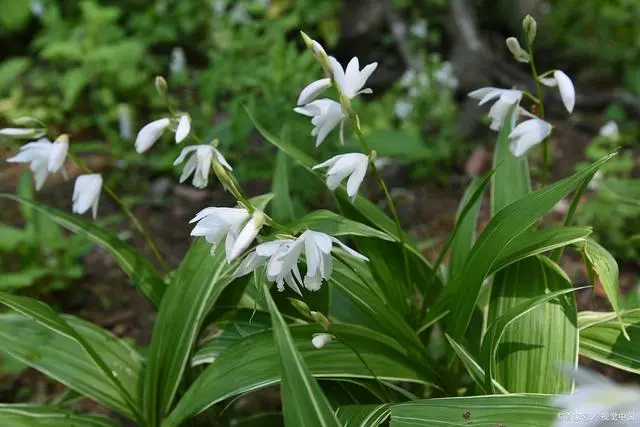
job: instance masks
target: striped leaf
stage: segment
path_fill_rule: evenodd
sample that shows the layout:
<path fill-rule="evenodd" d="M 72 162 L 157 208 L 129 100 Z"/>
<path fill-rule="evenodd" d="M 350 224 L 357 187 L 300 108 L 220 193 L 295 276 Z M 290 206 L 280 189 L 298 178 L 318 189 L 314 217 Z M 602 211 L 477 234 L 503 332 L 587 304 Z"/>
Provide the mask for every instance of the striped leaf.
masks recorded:
<path fill-rule="evenodd" d="M 121 426 L 118 422 L 103 417 L 78 414 L 72 410 L 51 407 L 42 405 L 30 404 L 0 404 L 0 425 L 10 427 L 114 427 Z"/>
<path fill-rule="evenodd" d="M 375 405 L 353 405 L 343 406 L 338 409 L 336 414 L 338 419 L 344 427 L 375 427 L 379 426 L 389 418 L 390 413 L 390 409 L 388 404 Z"/>

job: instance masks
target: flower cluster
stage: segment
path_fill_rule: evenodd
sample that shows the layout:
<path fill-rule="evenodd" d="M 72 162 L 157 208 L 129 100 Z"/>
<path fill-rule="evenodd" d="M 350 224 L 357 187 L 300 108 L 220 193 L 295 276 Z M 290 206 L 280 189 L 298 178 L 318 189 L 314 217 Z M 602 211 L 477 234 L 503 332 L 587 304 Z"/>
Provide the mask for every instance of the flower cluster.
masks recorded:
<path fill-rule="evenodd" d="M 535 37 L 535 31 L 531 29 L 530 19 L 525 18 L 523 24 L 529 48 L 528 52 L 523 49 L 515 37 L 508 38 L 506 43 L 509 50 L 517 61 L 531 64 L 534 76 L 537 80 L 536 84 L 539 89 L 537 98 L 525 91 L 490 87 L 482 88 L 469 93 L 469 97 L 479 100 L 479 106 L 494 101 L 488 113 L 491 120 L 490 128 L 497 131 L 501 129 L 507 119 L 510 120 L 509 126 L 511 130 L 508 136 L 510 143 L 510 150 L 514 156 L 521 157 L 532 147 L 541 143 L 549 137 L 553 128 L 551 124 L 544 120 L 540 110 L 538 115 L 528 111 L 520 105 L 524 95 L 534 100 L 538 107 L 543 103 L 541 85 L 549 87 L 556 87 L 566 109 L 569 113 L 573 112 L 576 97 L 574 85 L 566 73 L 560 70 L 551 70 L 538 75 L 533 62 L 533 55 L 531 46 Z M 518 124 L 521 118 L 525 119 Z"/>

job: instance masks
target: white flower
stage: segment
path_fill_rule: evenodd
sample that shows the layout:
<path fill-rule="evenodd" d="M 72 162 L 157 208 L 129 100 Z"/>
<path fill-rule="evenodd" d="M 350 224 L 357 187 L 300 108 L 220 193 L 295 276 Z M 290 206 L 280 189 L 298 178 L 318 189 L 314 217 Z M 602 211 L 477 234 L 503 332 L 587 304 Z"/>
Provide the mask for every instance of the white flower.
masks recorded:
<path fill-rule="evenodd" d="M 576 95 L 574 86 L 570 78 L 563 71 L 555 70 L 552 77 L 544 78 L 540 78 L 539 81 L 543 84 L 550 87 L 558 87 L 563 104 L 569 113 L 572 113 L 575 105 Z"/>
<path fill-rule="evenodd" d="M 333 76 L 340 91 L 343 95 L 351 99 L 360 94 L 369 94 L 373 93 L 371 89 L 367 88 L 363 88 L 370 76 L 377 69 L 377 62 L 369 64 L 360 70 L 359 65 L 359 61 L 357 57 L 352 58 L 348 64 L 346 70 L 342 68 L 339 62 L 333 57 L 329 57 Z"/>
<path fill-rule="evenodd" d="M 94 220 L 96 218 L 103 180 L 100 174 L 86 174 L 84 175 L 79 175 L 75 181 L 72 202 L 72 213 L 83 214 L 91 207 Z"/>
<path fill-rule="evenodd" d="M 608 425 L 625 426 L 629 427 L 640 425 L 640 389 L 632 386 L 620 386 L 587 370 L 580 368 L 572 374 L 578 385 L 573 394 L 554 398 L 553 404 L 562 408 L 555 422 L 553 427 L 564 427 L 575 426 L 578 421 L 583 427 L 595 427 Z M 618 419 L 608 418 L 613 415 L 618 415 Z"/>
<path fill-rule="evenodd" d="M 331 254 L 332 244 L 336 243 L 351 256 L 359 260 L 368 261 L 368 259 L 345 245 L 337 239 L 324 233 L 307 230 L 296 239 L 283 239 L 265 243 L 257 246 L 254 252 L 248 255 L 233 275 L 239 277 L 255 270 L 266 262 L 266 275 L 268 280 L 276 283 L 278 290 L 283 291 L 286 283 L 292 290 L 301 295 L 299 285 L 303 285 L 307 289 L 311 291 L 319 290 L 323 280 L 329 279 L 332 271 L 332 259 Z M 303 280 L 298 267 L 298 260 L 304 252 L 307 270 Z"/>
<path fill-rule="evenodd" d="M 411 112 L 413 108 L 413 104 L 412 103 L 407 101 L 400 100 L 396 102 L 394 107 L 394 111 L 397 117 L 401 120 L 403 120 L 407 118 Z"/>
<path fill-rule="evenodd" d="M 510 143 L 510 150 L 515 157 L 520 157 L 526 153 L 533 146 L 540 143 L 549 136 L 552 130 L 552 125 L 544 120 L 534 117 L 517 125 L 509 135 Z"/>
<path fill-rule="evenodd" d="M 312 118 L 312 124 L 315 126 L 311 133 L 312 136 L 316 136 L 316 148 L 325 140 L 327 136 L 334 128 L 340 124 L 340 140 L 344 144 L 344 123 L 347 117 L 343 112 L 342 107 L 339 103 L 330 99 L 325 98 L 313 101 L 302 107 L 297 107 L 293 110 L 298 113 Z"/>
<path fill-rule="evenodd" d="M 169 118 L 163 118 L 149 123 L 142 128 L 138 133 L 135 142 L 135 146 L 137 153 L 143 153 L 154 145 L 162 135 L 171 122 Z"/>
<path fill-rule="evenodd" d="M 413 36 L 423 39 L 427 37 L 428 31 L 428 24 L 426 20 L 422 19 L 415 23 L 410 27 L 410 31 Z"/>
<path fill-rule="evenodd" d="M 14 157 L 7 159 L 7 162 L 16 163 L 30 163 L 30 168 L 34 175 L 36 190 L 40 190 L 47 178 L 49 173 L 55 173 L 63 167 L 68 150 L 68 136 L 62 135 L 53 142 L 46 138 L 42 138 L 36 141 L 25 144 Z"/>
<path fill-rule="evenodd" d="M 603 126 L 602 126 L 598 134 L 603 137 L 608 138 L 614 141 L 618 140 L 620 136 L 619 133 L 619 129 L 617 123 L 614 121 L 609 121 Z"/>
<path fill-rule="evenodd" d="M 174 166 L 183 162 L 189 154 L 195 152 L 189 159 L 183 167 L 183 171 L 180 177 L 180 184 L 190 177 L 193 173 L 193 185 L 197 188 L 205 188 L 208 184 L 208 178 L 212 160 L 215 156 L 215 160 L 231 171 L 231 167 L 221 153 L 215 148 L 210 145 L 196 145 L 185 147 L 174 162 Z"/>
<path fill-rule="evenodd" d="M 190 132 L 191 128 L 191 120 L 189 114 L 183 114 L 180 118 L 176 129 L 175 138 L 176 143 L 180 143 L 187 137 Z"/>
<path fill-rule="evenodd" d="M 336 156 L 324 162 L 313 167 L 315 169 L 328 167 L 327 176 L 327 185 L 330 190 L 335 190 L 348 175 L 349 177 L 347 184 L 347 193 L 353 202 L 358 192 L 359 187 L 363 181 L 369 164 L 369 158 L 365 154 L 359 153 L 350 153 Z"/>
<path fill-rule="evenodd" d="M 14 138 L 22 138 L 27 139 L 40 137 L 44 135 L 44 131 L 40 129 L 22 128 L 4 128 L 0 130 L 0 135 L 9 137 Z"/>
<path fill-rule="evenodd" d="M 478 105 L 482 105 L 492 100 L 497 99 L 489 111 L 489 116 L 492 120 L 490 127 L 493 130 L 498 130 L 502 128 L 505 119 L 510 107 L 519 104 L 523 94 L 521 91 L 517 90 L 502 89 L 491 87 L 485 87 L 469 93 L 469 97 L 480 100 Z M 512 114 L 512 126 L 515 125 L 516 114 Z"/>
<path fill-rule="evenodd" d="M 221 241 L 225 238 L 225 248 L 227 260 L 231 262 L 243 251 L 247 248 L 256 236 L 264 221 L 264 214 L 256 210 L 252 216 L 247 209 L 241 208 L 206 208 L 199 212 L 189 223 L 198 222 L 190 234 L 193 236 L 204 236 L 207 241 L 214 245 L 212 252 Z"/>
<path fill-rule="evenodd" d="M 304 88 L 301 92 L 297 101 L 297 105 L 299 106 L 307 104 L 317 98 L 319 95 L 321 93 L 332 85 L 330 78 L 324 78 L 313 82 Z"/>
<path fill-rule="evenodd" d="M 325 333 L 315 333 L 317 334 L 313 334 L 312 342 L 313 346 L 317 349 L 321 349 L 333 339 L 333 336 L 329 334 Z"/>

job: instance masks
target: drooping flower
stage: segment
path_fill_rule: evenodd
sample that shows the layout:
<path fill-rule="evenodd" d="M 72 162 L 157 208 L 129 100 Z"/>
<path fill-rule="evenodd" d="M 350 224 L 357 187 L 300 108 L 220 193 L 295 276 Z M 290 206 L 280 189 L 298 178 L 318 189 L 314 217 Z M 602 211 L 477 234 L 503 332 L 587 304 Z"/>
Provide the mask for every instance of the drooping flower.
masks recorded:
<path fill-rule="evenodd" d="M 332 244 L 335 243 L 351 256 L 359 260 L 368 261 L 367 258 L 345 245 L 337 239 L 324 233 L 308 230 L 295 239 L 282 239 L 261 244 L 256 247 L 255 252 L 250 253 L 241 264 L 234 274 L 235 278 L 249 273 L 266 263 L 266 275 L 268 280 L 276 283 L 278 290 L 284 290 L 284 283 L 294 291 L 301 295 L 300 285 L 311 291 L 315 291 L 321 288 L 322 281 L 330 278 L 332 270 L 332 259 L 331 254 Z M 307 269 L 304 279 L 302 277 L 298 267 L 298 261 L 304 252 Z"/>
<path fill-rule="evenodd" d="M 304 106 L 295 108 L 294 111 L 298 113 L 312 118 L 313 129 L 311 135 L 316 137 L 316 148 L 325 140 L 327 136 L 334 128 L 340 124 L 340 140 L 344 144 L 344 123 L 347 117 L 343 112 L 342 107 L 339 103 L 330 99 L 325 98 L 310 102 Z"/>
<path fill-rule="evenodd" d="M 300 106 L 307 104 L 316 99 L 325 89 L 329 88 L 332 84 L 330 78 L 324 78 L 313 82 L 304 88 L 301 92 L 297 101 L 297 105 Z"/>
<path fill-rule="evenodd" d="M 169 118 L 163 118 L 151 122 L 146 125 L 138 132 L 135 143 L 135 146 L 137 153 L 144 153 L 157 142 L 171 122 Z"/>
<path fill-rule="evenodd" d="M 359 61 L 357 57 L 352 58 L 345 70 L 335 58 L 330 56 L 329 59 L 334 79 L 341 93 L 348 98 L 351 99 L 360 94 L 370 94 L 374 92 L 369 88 L 363 88 L 370 76 L 377 68 L 377 62 L 369 64 L 360 71 Z"/>
<path fill-rule="evenodd" d="M 483 105 L 492 100 L 497 99 L 490 109 L 488 114 L 492 121 L 490 128 L 496 131 L 502 128 L 503 125 L 510 108 L 515 105 L 517 106 L 522 98 L 523 94 L 521 91 L 512 89 L 503 89 L 491 87 L 486 87 L 474 91 L 468 94 L 469 97 L 479 100 L 479 105 Z M 516 114 L 512 114 L 512 126 L 515 126 Z"/>
<path fill-rule="evenodd" d="M 332 341 L 333 337 L 331 334 L 325 333 L 315 333 L 317 334 L 313 334 L 312 341 L 313 346 L 317 349 L 321 349 L 322 348 L 330 342 Z"/>
<path fill-rule="evenodd" d="M 34 142 L 28 143 L 21 147 L 18 153 L 14 156 L 8 159 L 7 162 L 16 163 L 30 163 L 30 168 L 34 175 L 36 190 L 40 190 L 50 173 L 55 173 L 63 167 L 68 150 L 69 140 L 67 135 L 61 135 L 53 142 L 46 138 L 42 138 Z"/>
<path fill-rule="evenodd" d="M 359 187 L 363 181 L 369 164 L 369 159 L 367 155 L 360 153 L 349 153 L 335 156 L 324 162 L 313 167 L 313 169 L 325 168 L 329 168 L 327 172 L 327 185 L 330 190 L 335 190 L 346 177 L 349 176 L 347 184 L 347 193 L 353 202 L 358 192 Z"/>
<path fill-rule="evenodd" d="M 546 86 L 551 87 L 558 87 L 563 104 L 569 113 L 572 113 L 575 105 L 576 97 L 575 88 L 571 80 L 566 73 L 560 70 L 555 70 L 553 73 L 553 77 L 540 78 L 539 81 Z"/>
<path fill-rule="evenodd" d="M 103 180 L 100 174 L 87 174 L 83 175 L 79 175 L 76 180 L 74 186 L 74 190 L 72 200 L 72 213 L 83 214 L 90 208 L 92 208 L 92 214 L 94 219 L 96 219 L 98 207 L 103 181 Z"/>
<path fill-rule="evenodd" d="M 553 427 L 566 427 L 575 426 L 578 422 L 581 426 L 590 427 L 596 427 L 609 425 L 630 426 L 638 426 L 640 414 L 640 388 L 629 386 L 621 386 L 585 369 L 579 368 L 570 375 L 576 379 L 577 387 L 572 395 L 559 396 L 553 399 L 553 404 L 561 408 Z"/>
<path fill-rule="evenodd" d="M 185 147 L 174 162 L 174 166 L 183 162 L 189 154 L 194 152 L 184 165 L 180 180 L 181 184 L 193 174 L 193 185 L 197 188 L 205 188 L 208 184 L 208 178 L 213 158 L 231 172 L 232 168 L 221 153 L 217 149 L 210 145 L 196 145 Z"/>
<path fill-rule="evenodd" d="M 256 237 L 264 222 L 264 214 L 256 209 L 252 215 L 247 209 L 241 208 L 206 208 L 199 212 L 189 223 L 198 222 L 190 234 L 193 236 L 204 236 L 207 241 L 213 245 L 212 253 L 220 242 L 225 238 L 225 248 L 227 260 L 230 262 L 236 258 L 247 248 Z"/>
<path fill-rule="evenodd" d="M 619 140 L 620 135 L 618 126 L 615 121 L 612 120 L 607 122 L 604 126 L 602 126 L 598 134 L 603 137 L 608 138 L 614 141 Z"/>
<path fill-rule="evenodd" d="M 511 153 L 516 157 L 520 157 L 526 153 L 531 147 L 540 143 L 549 136 L 552 130 L 552 125 L 545 121 L 536 117 L 534 117 L 517 125 L 509 135 Z"/>

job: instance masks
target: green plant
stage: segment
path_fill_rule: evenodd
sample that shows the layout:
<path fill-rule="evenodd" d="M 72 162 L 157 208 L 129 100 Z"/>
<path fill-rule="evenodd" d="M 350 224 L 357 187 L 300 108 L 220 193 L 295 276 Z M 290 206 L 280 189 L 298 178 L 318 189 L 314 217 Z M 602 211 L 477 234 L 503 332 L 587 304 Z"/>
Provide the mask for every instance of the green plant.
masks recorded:
<path fill-rule="evenodd" d="M 51 307 L 35 299 L 0 293 L 0 301 L 13 311 L 1 315 L 2 350 L 142 426 L 171 427 L 214 423 L 301 426 L 381 425 L 389 420 L 392 426 L 476 423 L 491 425 L 550 425 L 568 415 L 558 405 L 589 412 L 637 407 L 637 390 L 621 391 L 608 384 L 598 384 L 596 392 L 621 392 L 625 407 L 590 405 L 581 394 L 562 398 L 573 390 L 574 381 L 555 365 L 575 367 L 579 355 L 638 374 L 638 309 L 622 309 L 617 263 L 608 251 L 591 237 L 591 228 L 572 226 L 576 207 L 591 178 L 616 154 L 608 154 L 570 176 L 533 190 L 525 152 L 540 144 L 547 170 L 551 161 L 551 124 L 523 109 L 530 103 L 544 113 L 542 86 L 537 93 L 483 87 L 471 96 L 496 102 L 490 111 L 493 126 L 499 131 L 492 171 L 471 182 L 460 204 L 455 227 L 432 264 L 418 250 L 402 228 L 394 202 L 376 166 L 377 152 L 369 145 L 357 99 L 370 92 L 364 87 L 376 64 L 360 67 L 355 57 L 345 69 L 304 33 L 302 37 L 326 76 L 308 86 L 296 112 L 311 117 L 318 143 L 335 128 L 347 126 L 359 144 L 357 151 L 338 155 L 320 164 L 296 144 L 272 134 L 249 108 L 247 115 L 261 136 L 310 174 L 328 182 L 339 213 L 321 209 L 298 217 L 289 196 L 291 177 L 281 154 L 272 193 L 250 198 L 235 177 L 223 146 L 203 140 L 182 111 L 174 109 L 166 81 L 159 76 L 155 83 L 169 111 L 164 118 L 148 124 L 138 133 L 138 145 L 149 149 L 165 134 L 175 133 L 179 143 L 187 133 L 194 145 L 184 148 L 184 177 L 193 177 L 194 186 L 208 183 L 211 170 L 237 203 L 234 207 L 209 207 L 195 215 L 193 235 L 198 236 L 175 272 L 159 272 L 135 248 L 81 217 L 9 193 L 1 196 L 41 212 L 61 225 L 93 241 L 109 252 L 158 312 L 146 358 L 110 332 L 75 317 L 57 314 Z M 566 245 L 583 252 L 586 267 L 601 281 L 611 307 L 611 313 L 578 312 L 574 287 L 558 263 Z M 118 425 L 104 418 L 74 414 L 55 406 L 0 405 L 0 420 L 13 423 L 18 411 L 25 421 L 64 419 L 67 424 Z M 238 421 L 226 411 L 234 399 L 279 382 L 282 410 Z M 534 60 L 535 22 L 528 16 L 524 22 L 527 61 L 535 78 L 557 86 L 570 112 L 576 95 L 569 77 L 555 69 L 538 75 Z M 24 146 L 10 161 L 30 162 L 35 174 L 54 173 L 66 140 Z M 576 192 L 563 226 L 542 228 L 538 222 L 557 202 Z M 390 217 L 357 191 L 367 173 L 377 181 L 391 213 Z M 73 211 L 82 214 L 96 203 L 101 190 L 76 181 Z M 488 186 L 491 194 L 489 223 L 476 235 L 479 207 Z M 314 99 L 330 87 L 337 98 Z M 139 227 L 151 246 L 153 240 Z M 282 124 L 271 119 L 269 128 Z M 218 326 L 213 336 L 205 331 Z"/>

